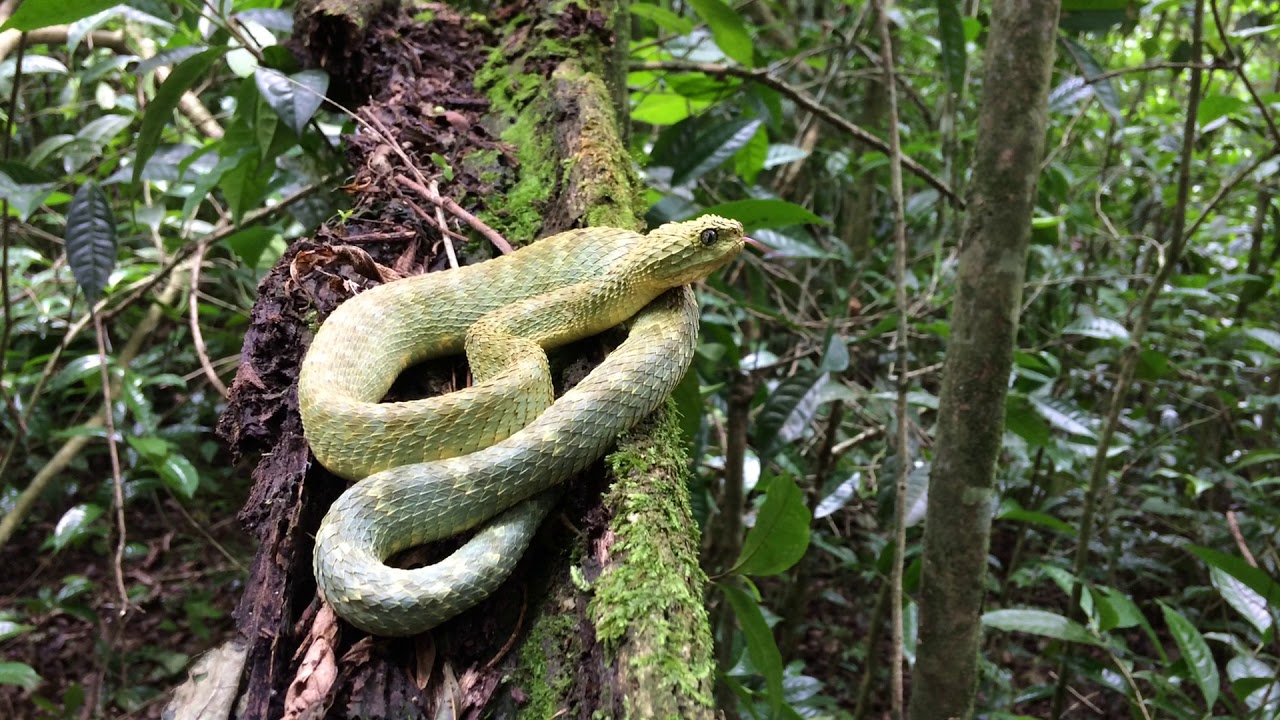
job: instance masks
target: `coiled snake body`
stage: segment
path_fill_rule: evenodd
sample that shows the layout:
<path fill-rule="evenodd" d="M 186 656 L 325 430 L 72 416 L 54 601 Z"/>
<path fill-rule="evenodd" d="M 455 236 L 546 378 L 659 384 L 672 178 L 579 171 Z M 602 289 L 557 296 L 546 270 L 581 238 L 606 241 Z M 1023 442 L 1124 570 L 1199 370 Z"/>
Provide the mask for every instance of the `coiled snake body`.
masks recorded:
<path fill-rule="evenodd" d="M 551 489 L 604 455 L 619 435 L 659 406 L 683 376 L 691 359 L 697 332 L 697 306 L 687 285 L 729 262 L 744 246 L 742 226 L 733 220 L 707 215 L 694 221 L 666 224 L 645 235 L 613 228 L 590 228 L 560 233 L 507 256 L 461 269 L 416 276 L 374 288 L 343 303 L 321 326 L 304 360 L 298 382 L 299 405 L 307 438 L 318 460 L 336 474 L 357 481 L 330 508 L 317 533 L 313 564 L 319 590 L 338 614 L 360 628 L 381 635 L 411 635 L 433 627 L 482 600 L 508 576 L 555 499 Z M 470 388 L 427 400 L 379 403 L 400 371 L 421 360 L 466 350 L 475 384 Z M 545 350 L 599 332 L 634 317 L 626 340 L 574 388 L 555 401 Z M 396 552 L 485 524 L 461 549 L 437 564 L 415 569 L 391 569 L 384 560 Z"/>

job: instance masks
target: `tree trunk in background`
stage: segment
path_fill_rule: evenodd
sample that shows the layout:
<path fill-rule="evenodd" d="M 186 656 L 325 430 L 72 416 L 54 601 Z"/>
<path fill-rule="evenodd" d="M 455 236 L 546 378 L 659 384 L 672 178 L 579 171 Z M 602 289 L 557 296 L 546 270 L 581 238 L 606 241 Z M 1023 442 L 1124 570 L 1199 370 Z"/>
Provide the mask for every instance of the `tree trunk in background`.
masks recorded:
<path fill-rule="evenodd" d="M 368 123 L 343 142 L 355 176 L 347 185 L 357 209 L 321 229 L 313 242 L 296 242 L 262 283 L 229 404 L 218 430 L 238 454 L 261 458 L 243 516 L 261 545 L 236 616 L 239 638 L 225 647 L 235 669 L 205 684 L 240 689 L 236 717 L 649 717 L 712 717 L 713 650 L 703 598 L 706 579 L 698 563 L 698 539 L 685 488 L 688 461 L 676 422 L 663 411 L 621 440 L 617 453 L 571 484 L 564 507 L 553 513 L 511 579 L 482 605 L 416 638 L 371 638 L 339 621 L 317 603 L 311 565 L 314 529 L 330 504 L 347 485 L 311 461 L 298 417 L 294 387 L 298 364 L 318 322 L 357 286 L 380 282 L 368 258 L 406 274 L 445 267 L 443 244 L 427 194 L 404 185 L 397 176 L 414 177 L 396 147 L 447 196 L 475 212 L 516 246 L 567 228 L 589 225 L 639 228 L 643 208 L 617 105 L 627 99 L 616 44 L 625 42 L 626 10 L 607 0 L 593 6 L 534 3 L 492 10 L 485 23 L 442 5 L 413 18 L 395 8 L 365 13 L 361 4 L 318 1 L 299 5 L 294 42 L 333 77 L 330 90 Z M 220 673 L 209 669 L 184 687 L 172 709 L 178 717 L 226 717 L 229 702 L 202 699 L 198 680 Z M 461 260 L 474 262 L 493 254 L 486 241 L 455 244 Z M 322 272 L 299 271 L 304 258 L 339 257 Z M 588 360 L 601 356 L 598 342 L 572 346 Z M 451 229 L 467 235 L 467 225 L 448 215 Z M 584 374 L 583 365 L 569 362 L 565 375 Z"/>
<path fill-rule="evenodd" d="M 995 0 L 992 10 L 992 26 L 986 58 L 972 190 L 961 244 L 956 293 L 940 398 L 936 452 L 930 477 L 920 604 L 918 659 L 912 677 L 911 720 L 970 717 L 975 699 L 980 622 L 993 502 L 994 468 L 1003 437 L 1006 393 L 1018 323 L 1038 168 L 1044 143 L 1048 94 L 1060 3 Z"/>

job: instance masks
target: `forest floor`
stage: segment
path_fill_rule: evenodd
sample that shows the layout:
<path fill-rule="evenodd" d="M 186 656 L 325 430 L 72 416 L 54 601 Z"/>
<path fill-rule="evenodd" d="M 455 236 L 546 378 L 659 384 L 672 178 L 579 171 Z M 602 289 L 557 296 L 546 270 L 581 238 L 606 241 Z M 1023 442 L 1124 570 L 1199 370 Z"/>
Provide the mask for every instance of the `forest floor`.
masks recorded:
<path fill-rule="evenodd" d="M 128 548 L 123 577 L 131 603 L 122 617 L 113 559 L 115 542 L 99 536 L 55 552 L 46 545 L 55 528 L 52 521 L 31 522 L 5 547 L 5 572 L 0 575 L 0 611 L 33 628 L 0 643 L 0 657 L 7 662 L 25 662 L 43 678 L 33 692 L 14 685 L 0 685 L 0 717 L 18 720 L 29 718 L 87 718 L 108 717 L 159 718 L 170 690 L 184 680 L 192 659 L 226 639 L 234 628 L 231 613 L 241 594 L 252 547 L 235 514 L 247 488 L 225 487 L 225 499 L 212 499 L 202 504 L 206 518 L 194 518 L 173 498 L 158 501 L 145 513 L 136 504 L 131 510 L 127 528 Z"/>

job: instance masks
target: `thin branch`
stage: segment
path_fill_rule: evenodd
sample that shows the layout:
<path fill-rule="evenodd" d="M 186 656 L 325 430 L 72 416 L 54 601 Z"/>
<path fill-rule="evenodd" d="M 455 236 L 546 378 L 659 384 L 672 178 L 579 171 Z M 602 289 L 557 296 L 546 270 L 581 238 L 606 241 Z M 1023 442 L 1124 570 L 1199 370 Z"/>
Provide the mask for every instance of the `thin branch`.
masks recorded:
<path fill-rule="evenodd" d="M 437 192 L 433 193 L 424 185 L 404 175 L 398 174 L 394 177 L 399 184 L 416 192 L 422 197 L 443 208 L 468 223 L 471 227 L 484 236 L 503 254 L 509 254 L 515 251 L 503 236 L 488 226 L 463 208 L 450 198 L 442 196 Z"/>
<path fill-rule="evenodd" d="M 754 69 L 721 64 L 674 61 L 650 61 L 630 64 L 631 70 L 662 70 L 676 72 L 696 72 L 720 77 L 731 76 L 759 83 L 776 91 L 856 139 L 888 155 L 892 152 L 888 143 L 872 133 L 851 122 L 807 93 L 769 74 L 768 69 Z M 902 166 L 921 179 L 948 199 L 953 206 L 963 209 L 966 203 L 945 182 L 910 157 L 901 156 Z"/>
<path fill-rule="evenodd" d="M 199 321 L 199 288 L 201 268 L 208 244 L 204 241 L 197 243 L 197 248 L 192 257 L 190 272 L 190 291 L 188 299 L 189 311 L 189 325 L 198 359 L 206 377 L 218 393 L 225 399 L 229 394 L 228 389 L 219 377 L 212 365 L 203 336 Z"/>
<path fill-rule="evenodd" d="M 895 452 L 897 459 L 895 513 L 895 554 L 890 583 L 890 609 L 892 621 L 892 649 L 890 706 L 893 717 L 900 720 L 904 717 L 903 641 L 904 637 L 903 590 L 906 544 L 906 515 L 909 462 L 908 427 L 908 396 L 911 384 L 909 373 L 908 329 L 910 322 L 907 288 L 907 245 L 902 170 L 904 158 L 901 153 L 898 104 L 892 41 L 888 17 L 893 0 L 882 0 L 876 10 L 880 49 L 880 65 L 884 75 L 883 86 L 887 102 L 888 151 L 891 195 L 894 219 L 895 267 L 895 287 L 898 318 L 894 348 L 894 373 L 896 377 L 896 427 Z"/>
<path fill-rule="evenodd" d="M 100 315 L 93 314 L 102 386 L 103 409 L 102 413 L 112 473 L 113 501 L 117 532 L 117 540 L 113 561 L 113 574 L 120 603 L 118 614 L 122 617 L 126 614 L 130 605 L 124 581 L 122 564 L 127 537 L 124 509 L 123 482 L 114 426 L 112 396 L 105 337 L 106 332 Z"/>

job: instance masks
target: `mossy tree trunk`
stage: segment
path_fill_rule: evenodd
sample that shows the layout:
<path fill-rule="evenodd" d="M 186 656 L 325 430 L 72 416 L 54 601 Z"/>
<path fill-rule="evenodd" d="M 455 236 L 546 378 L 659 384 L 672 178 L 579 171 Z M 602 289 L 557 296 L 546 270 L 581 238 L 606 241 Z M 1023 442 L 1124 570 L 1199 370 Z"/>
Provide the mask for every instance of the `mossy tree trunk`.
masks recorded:
<path fill-rule="evenodd" d="M 980 110 L 973 185 L 960 250 L 956 291 L 939 404 L 938 434 L 929 485 L 920 609 L 918 658 L 912 678 L 911 720 L 970 717 L 974 705 L 981 610 L 991 521 L 995 464 L 1003 436 L 1007 386 L 1017 332 L 1038 167 L 1042 157 L 1059 3 L 995 0 Z"/>
<path fill-rule="evenodd" d="M 243 717 L 416 717 L 449 708 L 451 716 L 548 717 L 711 717 L 714 664 L 703 598 L 705 578 L 697 562 L 698 540 L 686 493 L 684 443 L 670 414 L 660 413 L 621 441 L 615 455 L 570 485 L 563 511 L 552 515 L 512 579 L 480 607 L 419 638 L 370 639 L 320 608 L 311 571 L 312 535 L 329 504 L 347 486 L 311 461 L 297 414 L 294 385 L 298 364 L 318 322 L 355 287 L 374 284 L 387 274 L 367 259 L 406 274 L 445 266 L 435 206 L 402 178 L 415 176 L 404 160 L 517 246 L 571 227 L 590 225 L 641 227 L 640 188 L 622 139 L 626 11 L 616 3 L 543 2 L 496 9 L 485 19 L 441 7 L 413 17 L 394 8 L 368 13 L 360 3 L 317 2 L 296 19 L 299 46 L 333 75 L 332 91 L 363 119 L 360 132 L 346 140 L 355 210 L 321 230 L 314 241 L 294 244 L 262 284 L 228 408 L 219 429 L 240 455 L 258 458 L 254 492 L 242 515 L 261 543 L 237 617 L 243 664 L 239 693 Z M 476 262 L 493 253 L 486 240 L 457 246 L 462 262 Z M 423 369 L 428 387 L 459 372 L 457 364 Z M 591 362 L 603 353 L 601 343 L 583 342 L 569 350 Z M 582 374 L 583 361 L 562 357 L 566 375 Z M 449 229 L 466 234 L 467 224 L 449 217 Z M 368 255 L 338 246 L 358 243 Z"/>

